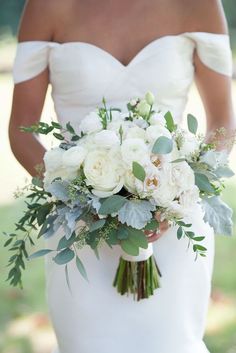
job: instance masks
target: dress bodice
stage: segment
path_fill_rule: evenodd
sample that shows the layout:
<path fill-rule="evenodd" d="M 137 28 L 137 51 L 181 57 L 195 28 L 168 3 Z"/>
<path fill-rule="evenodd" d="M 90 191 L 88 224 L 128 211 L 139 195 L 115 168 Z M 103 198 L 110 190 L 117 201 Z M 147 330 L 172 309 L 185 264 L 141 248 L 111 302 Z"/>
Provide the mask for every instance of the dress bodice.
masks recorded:
<path fill-rule="evenodd" d="M 117 59 L 109 53 L 93 44 L 82 42 L 74 42 L 60 43 L 44 41 L 31 41 L 18 43 L 13 70 L 13 77 L 15 84 L 34 78 L 48 67 L 50 75 L 50 82 L 52 86 L 52 96 L 58 120 L 62 123 L 69 121 L 75 125 L 81 118 L 91 110 L 100 105 L 104 96 L 109 106 L 114 106 L 124 108 L 127 101 L 136 96 L 141 97 L 149 90 L 155 94 L 159 107 L 164 110 L 171 110 L 176 120 L 180 120 L 187 101 L 188 91 L 194 76 L 193 52 L 195 48 L 200 59 L 208 68 L 220 74 L 230 76 L 232 75 L 232 55 L 228 35 L 203 32 L 186 32 L 175 35 L 167 35 L 154 40 L 141 49 L 128 65 L 124 65 Z"/>

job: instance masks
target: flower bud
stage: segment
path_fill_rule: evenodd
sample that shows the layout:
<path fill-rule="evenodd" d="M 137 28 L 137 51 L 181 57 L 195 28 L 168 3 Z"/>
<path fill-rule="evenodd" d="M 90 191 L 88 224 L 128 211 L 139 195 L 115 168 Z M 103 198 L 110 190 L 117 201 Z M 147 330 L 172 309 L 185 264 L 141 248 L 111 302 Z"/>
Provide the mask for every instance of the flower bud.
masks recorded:
<path fill-rule="evenodd" d="M 148 115 L 148 114 L 150 110 L 150 106 L 147 102 L 146 100 L 142 100 L 138 103 L 137 108 L 137 110 L 139 114 L 143 117 L 147 115 Z"/>
<path fill-rule="evenodd" d="M 155 101 L 155 98 L 152 92 L 148 91 L 145 96 L 145 98 L 146 102 L 150 105 L 153 105 Z"/>

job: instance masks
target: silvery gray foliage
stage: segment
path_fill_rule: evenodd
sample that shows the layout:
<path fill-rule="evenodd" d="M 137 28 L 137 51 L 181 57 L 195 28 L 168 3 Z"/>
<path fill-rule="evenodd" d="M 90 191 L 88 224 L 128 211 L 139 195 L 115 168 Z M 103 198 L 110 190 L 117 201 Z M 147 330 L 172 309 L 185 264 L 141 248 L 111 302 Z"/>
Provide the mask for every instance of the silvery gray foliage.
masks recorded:
<path fill-rule="evenodd" d="M 226 235 L 231 236 L 232 234 L 232 229 L 233 225 L 232 218 L 232 209 L 218 197 L 217 196 L 213 196 L 213 197 L 203 199 L 202 201 L 202 205 L 205 212 L 204 219 L 204 221 L 209 223 L 213 228 L 216 233 L 222 235 Z"/>
<path fill-rule="evenodd" d="M 101 204 L 100 199 L 96 196 L 91 194 L 88 196 L 89 200 L 88 202 L 95 210 L 97 214 L 101 206 Z"/>
<path fill-rule="evenodd" d="M 49 192 L 59 200 L 63 202 L 68 202 L 70 198 L 69 195 L 68 191 L 68 187 L 69 183 L 67 181 L 59 180 L 55 180 L 48 186 L 48 190 L 47 191 Z"/>
<path fill-rule="evenodd" d="M 74 231 L 75 231 L 77 222 L 80 216 L 82 215 L 83 211 L 81 207 L 77 207 L 73 209 L 71 209 L 65 213 L 65 222 L 66 220 L 65 228 L 66 232 L 65 233 L 66 238 L 69 239 Z"/>
<path fill-rule="evenodd" d="M 124 224 L 125 222 L 128 226 L 132 226 L 133 228 L 140 229 L 144 228 L 147 223 L 152 219 L 152 211 L 156 210 L 155 209 L 155 206 L 150 203 L 149 201 L 143 200 L 127 200 L 127 201 L 118 212 L 118 218 L 120 222 Z"/>

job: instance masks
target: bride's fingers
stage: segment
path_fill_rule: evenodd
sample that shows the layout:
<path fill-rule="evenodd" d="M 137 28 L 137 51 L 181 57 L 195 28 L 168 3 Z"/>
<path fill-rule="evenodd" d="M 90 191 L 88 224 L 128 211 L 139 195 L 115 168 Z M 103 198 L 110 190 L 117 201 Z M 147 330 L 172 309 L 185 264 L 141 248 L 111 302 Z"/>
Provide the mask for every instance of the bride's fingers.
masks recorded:
<path fill-rule="evenodd" d="M 147 237 L 148 242 L 153 242 L 160 238 L 163 234 L 164 233 L 160 232 L 158 233 L 152 233 L 148 236 Z"/>

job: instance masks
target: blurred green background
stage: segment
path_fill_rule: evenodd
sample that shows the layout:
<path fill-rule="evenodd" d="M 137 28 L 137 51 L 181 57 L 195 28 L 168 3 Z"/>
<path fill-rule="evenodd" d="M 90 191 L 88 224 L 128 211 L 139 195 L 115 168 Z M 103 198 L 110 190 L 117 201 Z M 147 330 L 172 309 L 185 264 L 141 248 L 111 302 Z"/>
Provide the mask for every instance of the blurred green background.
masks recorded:
<path fill-rule="evenodd" d="M 17 186 L 23 186 L 29 177 L 23 169 L 15 160 L 10 150 L 7 134 L 7 129 L 11 106 L 13 84 L 11 74 L 12 67 L 16 46 L 16 35 L 21 12 L 24 4 L 24 0 L 0 0 L 0 129 L 1 133 L 0 146 L 0 163 L 1 167 L 0 180 L 1 189 L 0 198 L 0 320 L 0 353 L 50 353 L 55 345 L 55 338 L 48 317 L 45 295 L 44 262 L 40 260 L 31 262 L 29 267 L 24 276 L 24 291 L 10 288 L 5 281 L 7 270 L 6 266 L 8 254 L 3 247 L 4 240 L 3 231 L 13 231 L 14 223 L 23 213 L 23 200 L 14 200 L 13 194 Z M 230 238 L 216 236 L 216 252 L 212 294 L 209 311 L 205 340 L 211 353 L 236 353 L 236 237 Z M 236 0 L 225 0 L 223 2 L 230 30 L 230 37 L 234 60 L 236 56 Z M 204 111 L 195 85 L 193 85 L 190 92 L 188 105 L 185 112 L 192 112 L 200 119 L 202 132 L 205 127 Z M 236 225 L 236 181 L 235 178 L 228 183 L 228 187 L 224 193 L 224 198 L 234 210 L 234 222 Z M 42 116 L 43 120 L 47 120 L 54 115 L 53 106 L 50 95 L 50 86 Z M 234 148 L 231 157 L 231 166 L 236 172 L 236 149 Z M 233 79 L 233 101 L 236 108 L 236 83 Z M 42 141 L 47 145 L 50 141 Z"/>

